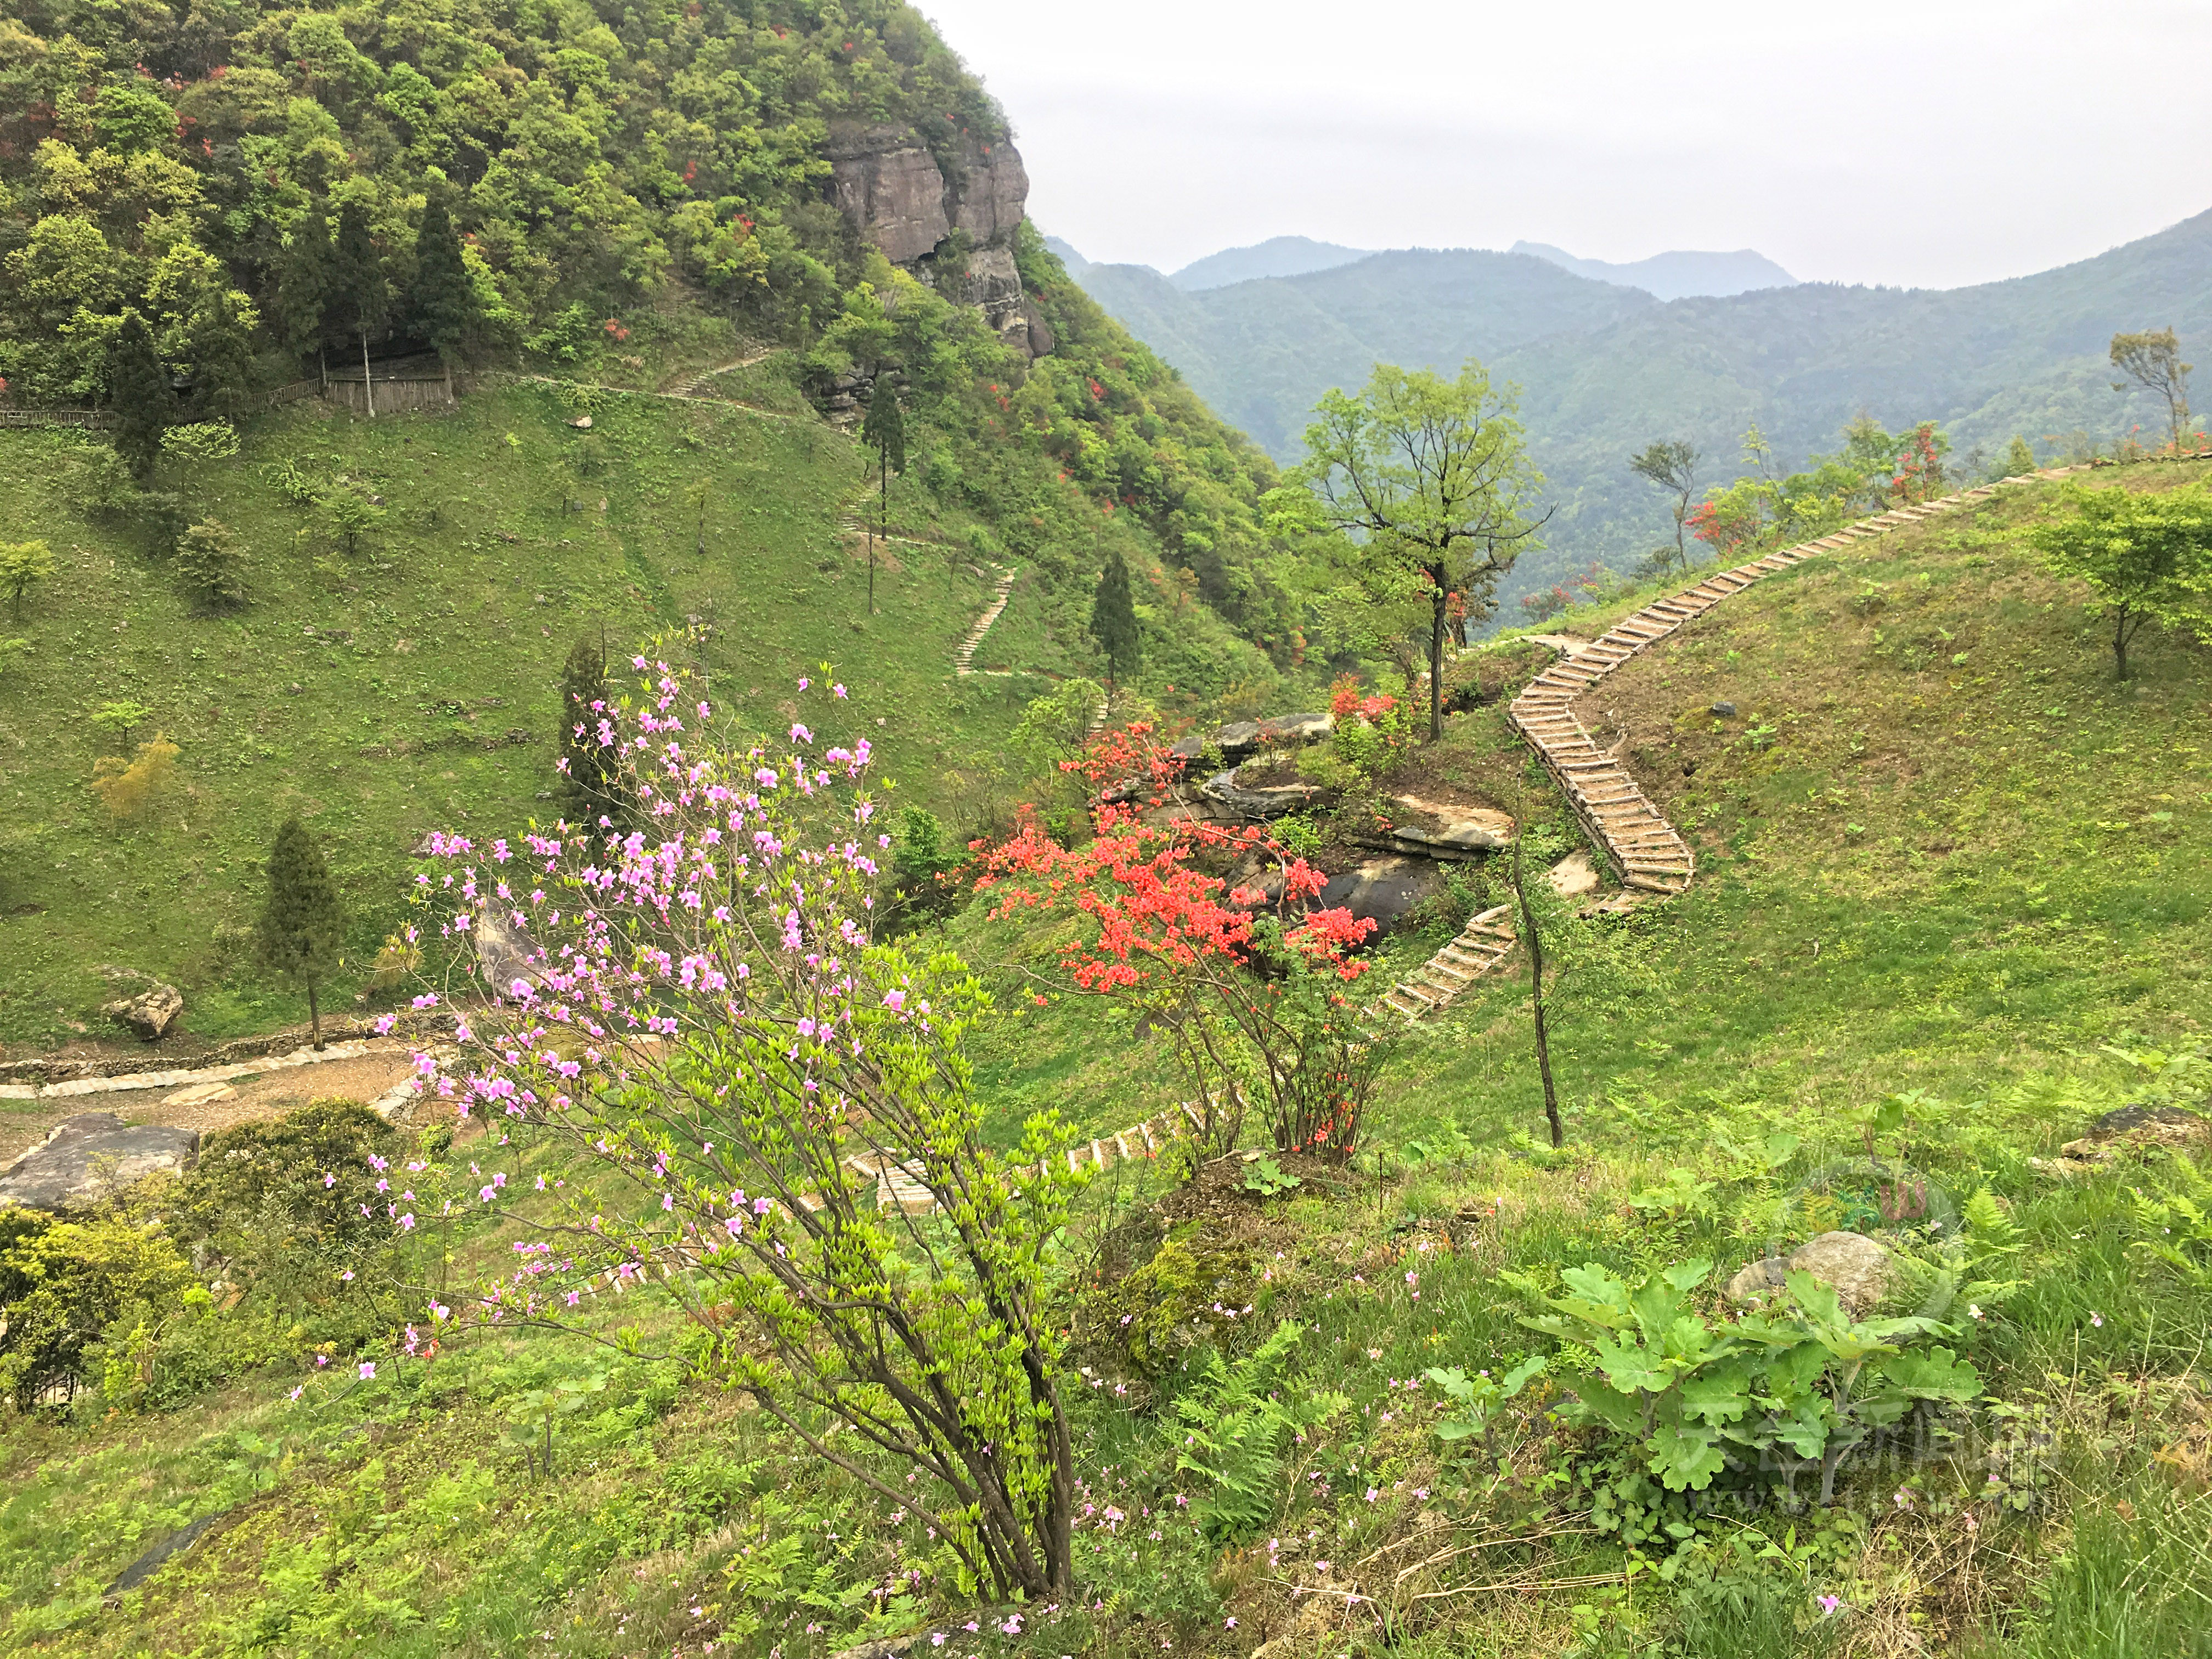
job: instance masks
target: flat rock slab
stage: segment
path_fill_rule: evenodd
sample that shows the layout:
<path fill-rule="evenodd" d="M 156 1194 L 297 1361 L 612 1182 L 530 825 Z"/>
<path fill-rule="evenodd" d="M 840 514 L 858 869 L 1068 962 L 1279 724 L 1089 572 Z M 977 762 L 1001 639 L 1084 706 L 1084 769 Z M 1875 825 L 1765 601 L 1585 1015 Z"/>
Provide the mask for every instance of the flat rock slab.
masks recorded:
<path fill-rule="evenodd" d="M 1395 808 L 1393 834 L 1395 838 L 1414 844 L 1413 851 L 1427 846 L 1459 853 L 1499 850 L 1510 845 L 1516 831 L 1515 821 L 1509 814 L 1487 809 L 1431 802 L 1410 794 L 1392 797 Z"/>
<path fill-rule="evenodd" d="M 196 1131 L 163 1126 L 128 1124 L 112 1113 L 86 1113 L 70 1117 L 55 1127 L 44 1142 L 23 1154 L 0 1176 L 0 1206 L 11 1203 L 51 1211 L 88 1204 L 155 1172 L 185 1173 L 195 1161 L 200 1138 Z"/>
<path fill-rule="evenodd" d="M 1600 884 L 1600 878 L 1587 852 L 1579 850 L 1567 855 L 1547 872 L 1547 878 L 1558 894 L 1564 897 L 1578 897 L 1596 891 Z"/>
<path fill-rule="evenodd" d="M 1380 930 L 1389 931 L 1423 902 L 1443 890 L 1443 878 L 1434 862 L 1417 858 L 1393 856 L 1365 861 L 1333 878 L 1313 904 L 1319 908 L 1345 908 L 1356 918 L 1375 921 Z"/>
<path fill-rule="evenodd" d="M 1201 786 L 1201 793 L 1239 813 L 1267 821 L 1299 810 L 1321 798 L 1326 792 L 1317 786 L 1304 783 L 1253 788 L 1238 786 L 1234 771 L 1222 771 Z"/>

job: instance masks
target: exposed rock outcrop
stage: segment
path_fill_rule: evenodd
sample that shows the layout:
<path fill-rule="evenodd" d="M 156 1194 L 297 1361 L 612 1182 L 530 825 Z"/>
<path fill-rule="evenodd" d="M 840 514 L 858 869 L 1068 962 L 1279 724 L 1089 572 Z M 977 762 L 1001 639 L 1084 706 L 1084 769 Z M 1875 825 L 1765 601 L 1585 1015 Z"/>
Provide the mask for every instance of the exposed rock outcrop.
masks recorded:
<path fill-rule="evenodd" d="M 2109 1112 L 2099 1118 L 2085 1136 L 2063 1145 L 2057 1159 L 2030 1158 L 2030 1166 L 2044 1175 L 2069 1176 L 2087 1173 L 2118 1158 L 2177 1152 L 2200 1152 L 2212 1146 L 2212 1121 L 2183 1108 L 2172 1106 L 2132 1106 Z"/>
<path fill-rule="evenodd" d="M 935 264 L 957 230 L 968 241 L 963 268 L 956 278 L 950 270 L 941 273 L 948 296 L 976 307 L 1002 338 L 1037 357 L 1052 349 L 1050 331 L 1023 289 L 1011 247 L 1024 215 L 1029 179 L 1017 148 L 1004 139 L 986 143 L 968 135 L 948 170 L 915 130 L 899 125 L 848 124 L 833 127 L 829 142 L 832 198 L 855 234 L 876 246 L 888 258 L 934 283 L 941 279 Z"/>
<path fill-rule="evenodd" d="M 1346 908 L 1356 918 L 1373 921 L 1380 932 L 1394 928 L 1422 903 L 1443 892 L 1442 876 L 1432 861 L 1412 858 L 1391 856 L 1365 861 L 1332 878 L 1315 902 L 1316 908 Z"/>
<path fill-rule="evenodd" d="M 0 1207 L 12 1203 L 51 1211 L 91 1204 L 155 1172 L 185 1173 L 196 1159 L 200 1136 L 194 1131 L 167 1126 L 130 1126 L 113 1113 L 96 1112 L 75 1115 L 56 1126 L 44 1142 L 25 1152 L 0 1176 Z"/>
<path fill-rule="evenodd" d="M 890 125 L 832 128 L 828 147 L 833 199 L 848 222 L 896 264 L 907 264 L 933 253 L 953 228 L 945 211 L 946 183 L 932 153 L 911 129 Z"/>

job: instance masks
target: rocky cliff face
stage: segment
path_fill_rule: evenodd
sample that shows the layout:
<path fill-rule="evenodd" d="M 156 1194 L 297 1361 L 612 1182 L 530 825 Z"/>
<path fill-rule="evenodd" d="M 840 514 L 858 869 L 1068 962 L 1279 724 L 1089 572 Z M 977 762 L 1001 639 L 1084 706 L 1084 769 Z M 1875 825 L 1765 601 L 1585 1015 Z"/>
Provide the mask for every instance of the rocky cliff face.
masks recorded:
<path fill-rule="evenodd" d="M 1034 357 L 1049 352 L 1052 342 L 1041 316 L 1024 295 L 1012 252 L 1014 235 L 1024 217 L 1028 180 L 1018 151 L 1007 141 L 987 144 L 969 137 L 948 173 L 917 133 L 907 127 L 877 125 L 835 128 L 829 142 L 832 198 L 856 234 L 876 245 L 887 258 L 935 285 L 959 287 L 957 297 L 976 307 L 1001 336 Z M 964 265 L 956 273 L 948 243 L 957 230 L 967 242 Z"/>

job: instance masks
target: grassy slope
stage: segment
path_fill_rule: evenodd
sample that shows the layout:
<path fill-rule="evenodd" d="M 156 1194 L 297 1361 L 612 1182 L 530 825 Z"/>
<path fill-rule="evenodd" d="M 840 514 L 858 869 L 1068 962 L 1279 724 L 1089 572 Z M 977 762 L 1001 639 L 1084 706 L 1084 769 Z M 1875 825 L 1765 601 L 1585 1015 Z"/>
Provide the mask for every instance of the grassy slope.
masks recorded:
<path fill-rule="evenodd" d="M 250 922 L 273 825 L 295 810 L 324 837 L 353 919 L 339 1006 L 389 923 L 413 842 L 433 824 L 499 834 L 518 826 L 552 781 L 558 673 L 574 639 L 604 629 L 616 651 L 702 617 L 713 629 L 698 652 L 720 692 L 754 721 L 775 723 L 786 686 L 825 661 L 878 711 L 932 711 L 884 727 L 886 772 L 924 799 L 936 794 L 939 747 L 951 736 L 981 747 L 1009 728 L 1027 678 L 952 685 L 951 653 L 988 597 L 967 562 L 928 559 L 878 572 L 878 617 L 866 616 L 863 570 L 840 538 L 839 515 L 866 483 L 856 450 L 808 413 L 779 420 L 726 405 L 602 396 L 586 435 L 556 387 L 514 384 L 468 398 L 455 416 L 356 422 L 302 404 L 255 426 L 240 458 L 182 480 L 195 513 L 228 522 L 251 553 L 250 603 L 227 617 L 197 614 L 130 534 L 88 519 L 73 506 L 75 436 L 38 430 L 0 434 L 0 492 L 15 531 L 48 538 L 63 572 L 30 596 L 20 629 L 34 646 L 1 683 L 0 797 L 17 822 L 40 824 L 39 854 L 0 879 L 0 1039 L 14 1044 L 65 1038 L 106 994 L 96 965 L 114 963 L 172 979 L 188 993 L 188 1029 L 211 1036 L 304 1016 L 304 1002 L 258 976 L 216 936 Z M 84 724 L 93 705 L 138 700 L 182 749 L 176 787 L 135 823 L 114 825 L 85 783 L 113 743 Z M 347 565 L 264 478 L 261 464 L 279 456 L 325 477 L 350 476 L 387 499 L 389 517 Z M 712 489 L 703 559 L 683 490 L 696 479 Z"/>
<path fill-rule="evenodd" d="M 1241 1654 L 1300 1618 L 1279 1586 L 1409 1534 L 1438 1471 L 1425 1422 L 1387 1382 L 1431 1364 L 1497 1364 L 1528 1347 L 1498 1272 L 1595 1258 L 1624 1268 L 1701 1254 L 1728 1261 L 1821 1224 L 1774 1205 L 1775 1186 L 1729 1178 L 1707 1142 L 1706 1118 L 1790 1127 L 1820 1149 L 1852 1146 L 1850 1114 L 1881 1092 L 1917 1086 L 1966 1104 L 1916 1109 L 1914 1158 L 1957 1191 L 1992 1182 L 2026 1230 L 2027 1291 L 1966 1338 L 1993 1389 L 2061 1437 L 2047 1456 L 1911 1467 L 1915 1504 L 1803 1523 L 1799 1595 L 1840 1593 L 1856 1653 L 1962 1652 L 1970 1630 L 2002 1633 L 2004 1654 L 2173 1651 L 2192 1500 L 2147 1462 L 2159 1448 L 2197 1468 L 2205 1307 L 2128 1258 L 2126 1176 L 2051 1188 L 2026 1171 L 2025 1157 L 2071 1134 L 2129 1076 L 2096 1045 L 2129 1029 L 2166 1038 L 2200 1030 L 2211 789 L 2201 653 L 2146 635 L 2137 686 L 2119 690 L 2075 593 L 2038 574 L 2003 536 L 2050 499 L 2037 490 L 1817 562 L 1741 596 L 1610 678 L 1593 702 L 1624 722 L 1649 785 L 1698 836 L 1705 873 L 1689 896 L 1570 945 L 1553 1039 L 1579 1161 L 1545 1170 L 1504 1149 L 1507 1134 L 1538 1125 L 1522 987 L 1502 981 L 1437 1022 L 1385 1085 L 1387 1154 L 1413 1167 L 1377 1204 L 1300 1197 L 1270 1217 L 1208 1226 L 1274 1267 L 1252 1294 L 1263 1325 L 1291 1312 L 1310 1328 L 1291 1387 L 1343 1389 L 1355 1409 L 1302 1453 L 1277 1568 L 1168 1541 L 1082 1559 L 1117 1607 L 1160 1615 L 1211 1565 L 1241 1628 L 1214 1609 L 1168 1627 L 1180 1650 Z M 503 1397 L 583 1358 L 549 1352 L 527 1376 L 494 1355 L 434 1384 L 417 1367 L 298 1413 L 274 1385 L 242 1388 L 173 1416 L 17 1435 L 0 1457 L 13 1639 L 52 1653 L 213 1652 L 278 1615 L 307 1650 L 336 1651 L 349 1633 L 386 1652 L 653 1652 L 706 1633 L 689 1607 L 767 1608 L 769 1629 L 736 1650 L 824 1653 L 851 1640 L 852 1624 L 784 1599 L 750 1602 L 720 1577 L 734 1547 L 779 1528 L 846 1584 L 883 1572 L 892 1529 L 737 1420 L 634 1378 L 577 1436 L 573 1478 L 547 1488 L 493 1447 Z M 1099 1127 L 1130 1119 L 1170 1084 L 1150 1048 L 1073 1000 L 1034 1006 L 990 1042 L 980 1069 L 1002 1109 L 1052 1100 Z M 1668 1596 L 1568 1587 L 1550 1594 L 1446 1598 L 1422 1608 L 1390 1651 L 1399 1655 L 1641 1652 L 1671 1629 Z M 1156 1504 L 1173 1481 L 1173 1423 L 1090 1395 L 1078 1403 L 1081 1472 L 1097 1491 Z M 164 1527 L 234 1499 L 239 1523 L 107 1613 L 97 1589 Z M 1459 717 L 1435 766 L 1478 790 L 1526 775 L 1492 708 Z M 1624 1200 L 1677 1163 L 1722 1182 L 1716 1215 L 1637 1213 Z M 1516 1580 L 1618 1572 L 1616 1554 L 1570 1536 L 1504 1569 Z M 1448 1215 L 1471 1202 L 1495 1211 L 1460 1247 L 1412 1258 L 1400 1217 Z M 1157 1652 L 1161 1626 L 1125 1622 L 1122 1637 L 1036 1651 Z M 1690 1655 L 1820 1651 L 1737 1634 L 1670 1649 Z M 2069 1624 L 2036 1648 L 2038 1586 L 2055 1584 Z M 1006 942 L 972 913 L 956 931 L 981 961 Z M 1379 1652 L 1370 1632 L 1353 1628 L 1297 1650 Z M 2130 1559 L 2136 1578 L 2094 1596 L 2090 1579 Z M 2000 1467 L 2011 1498 L 2040 1497 L 2017 1511 L 1980 1489 Z M 2115 1374 L 2136 1378 L 2112 1417 L 2100 1392 Z M 1981 1554 L 1958 1553 L 1966 1511 L 1981 1516 Z M 666 1499 L 648 1516 L 623 1497 L 642 1481 Z M 2170 486 L 2179 471 L 2143 468 L 2129 488 Z M 2131 1619 L 2136 1648 L 2088 1629 Z M 1116 1372 L 1107 1341 L 1078 1355 Z M 1716 732 L 1715 699 L 1741 711 Z M 1420 1269 L 1419 1307 L 1397 1280 Z"/>

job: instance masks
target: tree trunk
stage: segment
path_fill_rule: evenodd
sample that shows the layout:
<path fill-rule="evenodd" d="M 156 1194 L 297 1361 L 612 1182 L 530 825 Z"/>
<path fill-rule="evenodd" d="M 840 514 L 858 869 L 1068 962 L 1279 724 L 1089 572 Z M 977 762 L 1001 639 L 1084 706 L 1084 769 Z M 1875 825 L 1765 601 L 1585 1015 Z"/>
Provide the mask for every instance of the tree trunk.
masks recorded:
<path fill-rule="evenodd" d="M 315 1051 L 320 1052 L 325 1048 L 319 1033 L 319 995 L 317 984 L 311 980 L 307 987 L 310 1002 L 312 1046 Z"/>
<path fill-rule="evenodd" d="M 364 375 L 364 394 L 368 416 L 372 420 L 375 417 L 373 392 L 373 380 L 370 369 L 368 337 L 365 329 L 362 337 Z"/>
<path fill-rule="evenodd" d="M 1440 741 L 1442 736 L 1441 699 L 1443 646 L 1448 598 L 1441 569 L 1432 570 L 1432 624 L 1429 655 L 1430 678 L 1430 741 Z"/>
<path fill-rule="evenodd" d="M 1544 963 L 1540 929 L 1523 882 L 1521 848 L 1516 830 L 1510 874 L 1521 915 L 1522 933 L 1528 947 L 1532 969 L 1532 1012 L 1538 1061 L 1552 1147 L 1558 1149 L 1563 1145 L 1563 1133 L 1550 1061 L 1543 997 Z"/>
<path fill-rule="evenodd" d="M 2124 605 L 2117 608 L 2114 642 L 2116 655 L 2117 679 L 2124 684 L 2128 678 L 2127 653 L 2129 608 Z"/>

